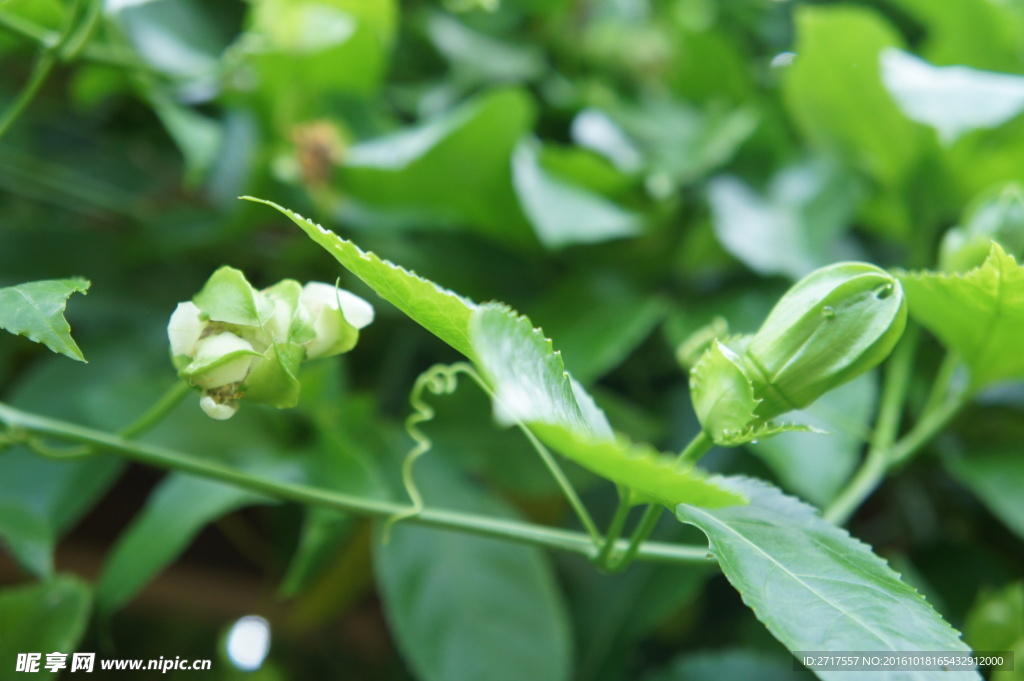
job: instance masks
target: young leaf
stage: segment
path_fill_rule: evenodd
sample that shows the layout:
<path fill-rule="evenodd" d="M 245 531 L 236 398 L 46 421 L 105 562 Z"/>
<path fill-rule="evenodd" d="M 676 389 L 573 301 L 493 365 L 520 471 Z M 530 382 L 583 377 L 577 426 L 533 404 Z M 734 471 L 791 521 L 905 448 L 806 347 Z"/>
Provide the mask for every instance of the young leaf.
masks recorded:
<path fill-rule="evenodd" d="M 16 335 L 23 335 L 35 342 L 43 343 L 52 351 L 82 362 L 86 361 L 80 349 L 70 335 L 70 327 L 63 315 L 69 296 L 76 291 L 86 294 L 91 282 L 82 277 L 69 279 L 36 281 L 16 286 L 0 288 L 0 329 L 5 329 Z"/>
<path fill-rule="evenodd" d="M 717 444 L 722 444 L 747 428 L 748 424 L 757 421 L 755 410 L 759 401 L 754 396 L 753 384 L 741 367 L 741 359 L 727 347 L 716 340 L 701 359 L 691 371 L 690 388 L 693 405 L 702 427 Z"/>
<path fill-rule="evenodd" d="M 1010 449 L 972 452 L 967 456 L 949 461 L 948 467 L 955 477 L 979 497 L 992 513 L 1023 540 L 1024 537 L 1024 456 L 1018 447 Z"/>
<path fill-rule="evenodd" d="M 0 640 L 3 644 L 0 654 L 0 667 L 13 677 L 16 666 L 16 653 L 38 652 L 43 654 L 40 665 L 40 671 L 29 678 L 54 678 L 58 674 L 44 670 L 45 654 L 54 651 L 70 653 L 75 651 L 88 623 L 91 601 L 91 591 L 88 585 L 75 576 L 60 575 L 46 582 L 10 588 L 0 592 Z"/>
<path fill-rule="evenodd" d="M 476 304 L 371 253 L 364 252 L 353 243 L 295 213 L 272 202 L 252 197 L 241 198 L 271 206 L 286 216 L 306 232 L 309 237 L 332 255 L 346 268 L 407 315 L 469 358 L 474 356 L 468 337 L 469 317 Z"/>
<path fill-rule="evenodd" d="M 708 536 L 710 551 L 716 556 L 724 574 L 771 633 L 791 651 L 929 651 L 970 652 L 955 630 L 910 586 L 867 546 L 821 518 L 815 509 L 761 481 L 745 478 L 728 478 L 729 483 L 750 498 L 750 505 L 713 510 L 682 504 L 676 509 L 679 520 L 696 526 Z M 981 679 L 977 672 L 907 671 L 878 671 L 872 677 L 875 681 Z M 820 671 L 818 677 L 840 681 L 847 676 L 843 671 Z"/>
<path fill-rule="evenodd" d="M 897 275 L 905 289 L 911 316 L 935 335 L 951 350 L 957 353 L 970 368 L 973 388 L 978 388 L 997 381 L 1024 378 L 1024 353 L 1020 353 L 1020 340 L 1024 335 L 1024 269 L 994 241 L 989 256 L 982 266 L 963 274 L 947 274 L 928 271 L 902 272 Z"/>
<path fill-rule="evenodd" d="M 565 681 L 570 677 L 571 637 L 567 615 L 554 576 L 542 552 L 537 548 L 447 531 L 425 528 L 402 523 L 393 527 L 389 543 L 375 542 L 375 565 L 386 611 L 401 650 L 418 678 L 427 681 L 520 681 Z M 483 494 L 447 469 L 439 456 L 422 460 L 417 469 L 417 480 L 428 502 L 435 500 L 464 511 L 500 517 L 515 517 L 515 513 L 492 495 Z"/>

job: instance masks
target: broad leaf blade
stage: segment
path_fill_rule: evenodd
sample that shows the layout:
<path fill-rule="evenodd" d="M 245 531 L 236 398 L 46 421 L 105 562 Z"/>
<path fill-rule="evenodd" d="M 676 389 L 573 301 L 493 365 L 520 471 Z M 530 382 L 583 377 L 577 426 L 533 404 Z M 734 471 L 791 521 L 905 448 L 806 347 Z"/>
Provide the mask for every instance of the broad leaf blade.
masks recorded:
<path fill-rule="evenodd" d="M 982 266 L 963 274 L 947 274 L 928 271 L 898 273 L 899 278 L 905 289 L 911 316 L 935 335 L 951 350 L 966 362 L 971 371 L 972 385 L 977 388 L 997 381 L 1024 378 L 1024 353 L 1020 353 L 1020 340 L 1024 335 L 1024 269 L 994 241 L 989 256 Z"/>
<path fill-rule="evenodd" d="M 538 548 L 453 532 L 398 523 L 388 543 L 376 543 L 375 563 L 385 607 L 399 646 L 417 677 L 425 681 L 520 681 L 565 681 L 570 678 L 571 638 L 565 608 L 549 565 Z M 515 513 L 491 495 L 485 495 L 456 476 L 437 457 L 424 459 L 417 467 L 417 481 L 428 502 L 442 499 L 445 506 L 488 516 L 515 517 Z"/>
<path fill-rule="evenodd" d="M 81 278 L 36 281 L 16 286 L 0 288 L 0 329 L 5 329 L 16 335 L 23 335 L 35 342 L 43 343 L 52 351 L 82 362 L 86 361 L 80 349 L 70 335 L 70 327 L 63 315 L 69 296 L 75 292 L 86 293 L 90 285 L 88 280 Z"/>
<path fill-rule="evenodd" d="M 708 536 L 709 544 L 727 578 L 771 633 L 791 651 L 969 651 L 955 630 L 940 617 L 924 599 L 867 546 L 821 518 L 815 509 L 763 482 L 746 478 L 729 478 L 729 482 L 750 498 L 750 505 L 713 510 L 683 504 L 676 509 L 678 518 L 701 529 Z M 903 671 L 878 671 L 871 677 L 876 681 L 921 681 L 945 679 L 980 679 L 975 672 Z M 842 680 L 848 675 L 841 671 L 821 671 L 819 678 Z"/>
<path fill-rule="evenodd" d="M 469 358 L 474 356 L 468 337 L 469 317 L 476 304 L 377 256 L 363 251 L 353 243 L 275 203 L 252 197 L 242 197 L 248 200 L 269 205 L 285 215 L 306 232 L 309 237 L 332 255 L 346 268 L 407 315 Z"/>

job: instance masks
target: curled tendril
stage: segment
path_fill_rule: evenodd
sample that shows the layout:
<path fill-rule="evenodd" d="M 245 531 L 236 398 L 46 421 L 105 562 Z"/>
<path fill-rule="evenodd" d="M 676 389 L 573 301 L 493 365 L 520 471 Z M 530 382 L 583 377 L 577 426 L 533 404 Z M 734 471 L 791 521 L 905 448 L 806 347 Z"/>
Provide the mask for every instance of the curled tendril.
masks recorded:
<path fill-rule="evenodd" d="M 418 376 L 410 393 L 409 401 L 413 411 L 406 420 L 405 427 L 406 431 L 415 443 L 405 457 L 402 467 L 402 479 L 403 485 L 412 503 L 412 507 L 408 510 L 389 517 L 383 529 L 383 538 L 385 542 L 389 539 L 392 527 L 398 522 L 418 515 L 424 508 L 423 498 L 416 485 L 413 476 L 413 467 L 417 459 L 428 452 L 432 447 L 432 440 L 419 428 L 419 424 L 431 421 L 435 415 L 435 410 L 423 399 L 425 392 L 438 396 L 452 394 L 458 388 L 458 374 L 466 374 L 482 385 L 482 381 L 474 369 L 467 363 L 458 363 L 449 365 L 435 365 Z"/>

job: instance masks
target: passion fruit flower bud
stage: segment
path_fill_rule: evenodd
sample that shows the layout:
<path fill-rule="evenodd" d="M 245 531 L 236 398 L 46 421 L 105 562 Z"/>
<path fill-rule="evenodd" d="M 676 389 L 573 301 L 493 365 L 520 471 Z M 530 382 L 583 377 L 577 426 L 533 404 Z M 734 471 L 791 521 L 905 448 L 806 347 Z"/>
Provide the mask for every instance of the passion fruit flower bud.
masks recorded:
<path fill-rule="evenodd" d="M 223 266 L 215 272 L 192 301 L 179 303 L 167 325 L 172 357 L 180 376 L 202 390 L 200 406 L 211 417 L 222 420 L 231 417 L 238 410 L 238 402 L 241 398 L 282 408 L 295 406 L 299 393 L 298 370 L 302 361 L 348 351 L 355 345 L 359 331 L 373 320 L 373 308 L 358 296 L 317 281 L 303 286 L 293 280 L 284 280 L 262 291 L 255 290 L 240 271 Z"/>
<path fill-rule="evenodd" d="M 804 408 L 828 391 L 868 371 L 885 359 L 898 341 L 906 325 L 907 306 L 900 282 L 883 270 L 867 263 L 849 262 L 820 268 L 797 283 L 781 298 L 755 335 L 715 344 L 692 370 L 691 394 L 702 425 L 719 444 L 740 444 L 739 435 L 761 436 L 779 431 L 768 426 L 768 420 L 788 411 Z"/>

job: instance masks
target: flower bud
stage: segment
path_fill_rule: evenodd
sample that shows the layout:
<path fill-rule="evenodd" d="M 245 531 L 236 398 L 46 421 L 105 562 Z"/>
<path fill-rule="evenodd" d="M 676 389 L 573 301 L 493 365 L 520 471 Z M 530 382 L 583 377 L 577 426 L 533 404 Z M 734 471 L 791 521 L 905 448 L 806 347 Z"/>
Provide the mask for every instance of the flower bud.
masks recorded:
<path fill-rule="evenodd" d="M 303 345 L 308 359 L 314 359 L 349 351 L 354 345 L 358 336 L 358 330 L 371 323 L 374 317 L 373 308 L 367 302 L 351 293 L 321 282 L 309 282 L 303 288 L 299 300 L 304 312 L 311 321 L 315 332 L 314 337 Z"/>
<path fill-rule="evenodd" d="M 751 339 L 742 356 L 743 366 L 753 385 L 755 397 L 760 400 L 756 413 L 759 418 L 768 419 L 785 412 L 805 407 L 826 392 L 873 368 L 886 358 L 901 336 L 906 324 L 907 308 L 903 290 L 898 280 L 880 268 L 866 263 L 849 262 L 835 264 L 816 270 L 794 285 L 777 303 L 760 329 Z"/>

